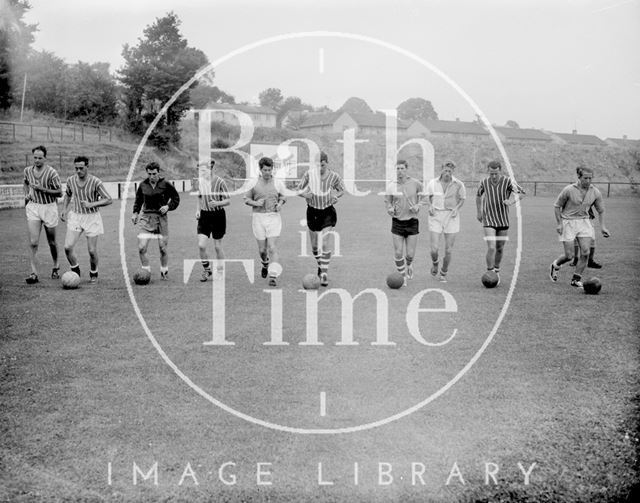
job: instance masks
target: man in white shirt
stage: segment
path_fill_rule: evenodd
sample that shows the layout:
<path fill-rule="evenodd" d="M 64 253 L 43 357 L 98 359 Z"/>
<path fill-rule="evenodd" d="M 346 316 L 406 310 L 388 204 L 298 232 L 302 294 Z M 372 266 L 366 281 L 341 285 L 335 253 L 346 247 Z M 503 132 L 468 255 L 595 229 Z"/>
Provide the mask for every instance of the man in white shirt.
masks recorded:
<path fill-rule="evenodd" d="M 463 205 L 466 198 L 466 192 L 463 182 L 452 175 L 456 166 L 452 161 L 448 161 L 443 164 L 440 176 L 431 180 L 427 185 L 425 193 L 428 199 L 429 211 L 430 252 L 432 261 L 431 274 L 442 282 L 446 282 L 446 278 L 451 260 L 452 250 L 455 242 L 455 238 L 460 228 L 459 210 Z M 439 259 L 439 249 L 442 235 L 444 235 L 445 249 L 441 267 Z"/>

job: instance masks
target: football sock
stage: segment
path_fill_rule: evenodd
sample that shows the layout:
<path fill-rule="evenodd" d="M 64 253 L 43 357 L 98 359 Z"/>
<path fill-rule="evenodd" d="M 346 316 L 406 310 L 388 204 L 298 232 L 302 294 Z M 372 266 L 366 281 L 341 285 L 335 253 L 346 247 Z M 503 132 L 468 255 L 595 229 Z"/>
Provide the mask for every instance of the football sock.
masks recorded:
<path fill-rule="evenodd" d="M 210 266 L 210 262 L 208 260 L 204 260 L 201 262 L 204 269 L 204 270 L 209 271 L 211 270 Z"/>
<path fill-rule="evenodd" d="M 405 261 L 407 266 L 411 265 L 413 261 L 413 257 L 405 256 Z"/>
<path fill-rule="evenodd" d="M 405 271 L 405 261 L 402 257 L 401 259 L 394 259 L 397 270 L 400 274 L 404 275 Z"/>
<path fill-rule="evenodd" d="M 81 273 L 79 265 L 75 265 L 70 267 L 71 271 L 72 271 L 79 275 L 80 277 L 80 273 Z"/>
<path fill-rule="evenodd" d="M 141 266 L 141 269 L 145 270 L 150 272 L 151 271 L 151 267 L 149 266 Z"/>
<path fill-rule="evenodd" d="M 589 256 L 588 258 L 589 262 L 592 262 L 594 258 L 595 248 L 596 247 L 590 247 Z"/>
<path fill-rule="evenodd" d="M 168 267 L 165 267 L 161 266 L 160 268 L 160 272 L 164 274 L 168 273 Z"/>
<path fill-rule="evenodd" d="M 580 281 L 582 276 L 579 274 L 573 274 L 572 279 L 573 280 L 575 280 Z"/>
<path fill-rule="evenodd" d="M 327 273 L 328 271 L 329 266 L 332 253 L 330 252 L 324 252 L 318 262 L 319 267 L 321 271 L 321 273 Z"/>

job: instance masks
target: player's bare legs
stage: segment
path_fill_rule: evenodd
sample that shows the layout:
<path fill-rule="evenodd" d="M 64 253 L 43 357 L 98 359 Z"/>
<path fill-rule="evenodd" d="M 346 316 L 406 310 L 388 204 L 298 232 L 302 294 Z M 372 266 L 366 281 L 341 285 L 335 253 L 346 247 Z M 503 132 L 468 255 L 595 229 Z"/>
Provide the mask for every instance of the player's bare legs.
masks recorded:
<path fill-rule="evenodd" d="M 503 252 L 506 241 L 508 234 L 508 230 L 498 230 L 496 232 L 495 251 L 494 264 L 494 268 L 497 272 L 499 270 L 503 256 Z"/>
<path fill-rule="evenodd" d="M 150 271 L 149 261 L 147 255 L 147 253 L 149 238 L 143 237 L 138 237 L 138 250 L 142 268 Z"/>
<path fill-rule="evenodd" d="M 75 254 L 75 247 L 80 236 L 81 232 L 77 231 L 67 230 L 64 247 L 66 257 L 69 263 L 71 270 L 80 275 L 80 271 L 77 258 Z"/>
<path fill-rule="evenodd" d="M 396 267 L 397 271 L 404 276 L 406 270 L 404 254 L 405 242 L 404 237 L 396 234 L 392 234 L 392 239 L 394 251 L 394 260 Z"/>
<path fill-rule="evenodd" d="M 587 237 L 579 237 L 577 238 L 580 250 L 580 254 L 576 266 L 575 272 L 574 279 L 580 279 L 587 265 L 590 250 L 591 238 Z M 570 241 L 568 245 L 571 245 Z"/>
<path fill-rule="evenodd" d="M 417 241 L 418 235 L 409 235 L 404 239 L 405 243 L 405 259 L 407 270 L 407 279 L 413 279 L 413 261 L 415 257 L 415 253 L 417 245 Z"/>
<path fill-rule="evenodd" d="M 454 247 L 456 237 L 457 233 L 444 233 L 444 237 L 445 247 L 443 260 L 441 270 L 441 276 L 446 277 L 451 261 L 453 247 Z M 497 262 L 497 253 L 496 255 L 496 264 Z"/>
<path fill-rule="evenodd" d="M 58 247 L 56 239 L 56 227 L 48 227 L 44 225 L 45 232 L 49 247 L 53 263 L 53 269 L 57 271 L 59 268 L 58 255 Z"/>
<path fill-rule="evenodd" d="M 439 249 L 440 245 L 441 233 L 433 231 L 430 231 L 430 254 L 432 262 L 432 266 L 430 271 L 433 276 L 437 276 L 439 265 Z"/>
<path fill-rule="evenodd" d="M 38 267 L 37 254 L 38 248 L 42 225 L 43 225 L 41 221 L 37 220 L 28 220 L 27 223 L 28 224 L 29 238 L 30 262 L 32 273 L 36 275 L 38 274 L 37 265 Z"/>
<path fill-rule="evenodd" d="M 483 227 L 485 237 L 486 245 L 487 243 L 486 262 L 487 270 L 493 270 L 495 266 L 496 256 L 496 229 L 489 227 Z"/>
<path fill-rule="evenodd" d="M 160 258 L 161 279 L 167 280 L 168 268 L 168 236 L 158 235 L 158 244 L 159 248 Z"/>
<path fill-rule="evenodd" d="M 90 274 L 97 277 L 98 265 L 98 236 L 87 237 L 87 244 L 88 252 L 90 260 Z"/>

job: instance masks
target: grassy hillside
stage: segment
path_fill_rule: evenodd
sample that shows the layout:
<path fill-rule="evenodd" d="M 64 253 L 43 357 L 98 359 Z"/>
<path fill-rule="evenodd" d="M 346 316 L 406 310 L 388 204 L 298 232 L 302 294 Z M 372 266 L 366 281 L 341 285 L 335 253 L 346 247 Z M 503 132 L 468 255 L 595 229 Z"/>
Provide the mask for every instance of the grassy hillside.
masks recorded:
<path fill-rule="evenodd" d="M 48 159 L 64 178 L 73 172 L 73 156 L 84 154 L 91 158 L 94 173 L 107 181 L 124 180 L 138 145 L 138 140 L 112 127 L 111 142 L 108 136 L 86 135 L 83 142 L 67 138 L 65 135 L 15 138 L 7 137 L 6 131 L 0 135 L 0 184 L 20 183 L 22 170 L 30 160 L 31 147 L 43 143 L 49 150 Z M 594 168 L 597 182 L 640 182 L 640 152 L 611 146 L 595 147 L 552 144 L 542 145 L 506 142 L 504 146 L 518 180 L 566 182 L 574 179 L 576 165 L 583 164 Z M 435 149 L 436 167 L 449 158 L 458 164 L 457 177 L 466 180 L 477 180 L 483 175 L 487 161 L 501 157 L 496 146 L 491 140 L 469 141 L 438 137 L 430 139 Z M 182 129 L 182 142 L 180 146 L 164 154 L 146 146 L 134 174 L 134 178 L 143 177 L 143 165 L 152 160 L 159 162 L 168 178 L 192 178 L 197 160 L 197 131 L 194 121 L 184 122 Z M 385 146 L 383 137 L 375 137 L 356 145 L 356 178 L 379 179 L 384 177 Z M 304 137 L 316 142 L 321 149 L 328 152 L 334 169 L 342 173 L 343 153 L 342 136 L 337 134 L 321 135 L 304 133 Z M 301 132 L 282 129 L 255 128 L 253 142 L 276 143 L 303 136 Z M 219 148 L 231 147 L 238 139 L 238 129 L 215 122 L 212 126 L 212 143 Z M 242 177 L 246 174 L 243 163 L 238 155 L 228 153 L 214 155 L 229 177 Z M 422 160 L 421 150 L 414 145 L 408 145 L 399 155 L 408 160 L 411 166 L 418 166 Z M 30 116 L 31 123 L 61 127 L 61 123 L 43 116 Z M 299 161 L 307 161 L 307 148 L 299 142 Z M 408 138 L 399 136 L 398 143 L 403 144 Z M 40 128 L 43 135 L 47 128 Z"/>

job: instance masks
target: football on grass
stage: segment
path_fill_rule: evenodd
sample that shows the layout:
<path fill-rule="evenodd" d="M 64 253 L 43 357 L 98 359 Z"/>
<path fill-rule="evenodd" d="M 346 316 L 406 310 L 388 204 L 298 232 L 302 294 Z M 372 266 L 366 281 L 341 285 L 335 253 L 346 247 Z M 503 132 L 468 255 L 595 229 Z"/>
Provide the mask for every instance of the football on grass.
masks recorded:
<path fill-rule="evenodd" d="M 388 287 L 392 289 L 398 289 L 402 287 L 404 283 L 404 275 L 398 272 L 393 272 L 387 276 L 386 281 Z"/>
<path fill-rule="evenodd" d="M 597 277 L 593 277 L 583 282 L 583 287 L 585 294 L 596 295 L 601 291 L 602 285 L 601 281 Z"/>
<path fill-rule="evenodd" d="M 151 275 L 149 271 L 145 269 L 140 269 L 134 274 L 133 279 L 134 283 L 138 284 L 139 285 L 145 285 L 149 284 L 151 277 Z"/>
<path fill-rule="evenodd" d="M 307 290 L 314 289 L 318 289 L 320 286 L 320 279 L 317 275 L 311 274 L 306 274 L 303 278 L 302 282 L 303 288 Z"/>
<path fill-rule="evenodd" d="M 64 289 L 78 289 L 80 282 L 80 276 L 76 273 L 72 271 L 68 271 L 63 274 L 61 279 L 62 285 Z"/>
<path fill-rule="evenodd" d="M 496 287 L 499 281 L 498 274 L 494 271 L 486 271 L 482 276 L 481 281 L 483 285 L 487 288 L 492 288 Z"/>

